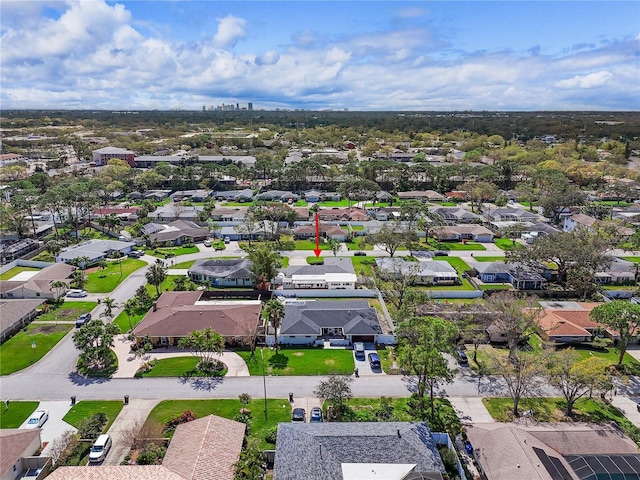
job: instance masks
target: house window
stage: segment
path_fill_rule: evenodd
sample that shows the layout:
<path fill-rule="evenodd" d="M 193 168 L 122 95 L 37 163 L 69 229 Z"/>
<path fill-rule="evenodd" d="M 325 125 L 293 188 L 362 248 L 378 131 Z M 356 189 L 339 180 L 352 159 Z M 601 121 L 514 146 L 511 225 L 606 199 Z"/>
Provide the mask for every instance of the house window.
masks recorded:
<path fill-rule="evenodd" d="M 164 346 L 168 345 L 168 337 L 160 337 L 160 344 Z"/>

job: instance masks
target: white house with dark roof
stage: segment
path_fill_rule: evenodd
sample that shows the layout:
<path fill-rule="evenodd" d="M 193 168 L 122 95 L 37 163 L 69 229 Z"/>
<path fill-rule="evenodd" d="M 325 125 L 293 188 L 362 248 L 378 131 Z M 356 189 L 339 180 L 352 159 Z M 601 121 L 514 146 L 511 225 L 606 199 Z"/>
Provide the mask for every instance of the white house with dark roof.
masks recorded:
<path fill-rule="evenodd" d="M 400 276 L 409 276 L 413 279 L 413 283 L 417 285 L 451 285 L 459 282 L 458 274 L 454 267 L 449 263 L 445 261 L 426 259 L 417 262 L 407 261 L 401 258 L 381 257 L 376 257 L 376 264 L 380 272 L 384 275 L 397 278 Z"/>
<path fill-rule="evenodd" d="M 583 214 L 579 213 L 575 213 L 570 216 L 564 217 L 563 222 L 563 231 L 569 232 L 573 230 L 579 226 L 589 229 L 591 229 L 598 220 L 596 218 Z"/>
<path fill-rule="evenodd" d="M 188 269 L 188 275 L 191 280 L 198 283 L 203 283 L 207 282 L 216 287 L 254 287 L 254 282 L 251 272 L 251 261 L 245 258 L 237 258 L 233 259 L 204 259 L 196 260 L 192 266 Z"/>
<path fill-rule="evenodd" d="M 349 258 L 325 257 L 323 265 L 313 265 L 291 266 L 277 276 L 276 281 L 276 285 L 282 285 L 283 289 L 293 290 L 300 289 L 306 289 L 351 290 L 355 289 L 357 278 L 353 265 Z"/>
<path fill-rule="evenodd" d="M 133 242 L 125 242 L 117 240 L 107 240 L 93 239 L 65 249 L 56 256 L 56 262 L 72 263 L 76 258 L 89 257 L 88 265 L 106 258 L 113 252 L 119 252 L 124 255 L 130 252 L 136 244 Z"/>
<path fill-rule="evenodd" d="M 299 300 L 285 302 L 285 315 L 281 322 L 278 337 L 279 344 L 286 345 L 305 345 L 322 344 L 325 340 L 335 344 L 350 344 L 354 342 L 376 342 L 383 333 L 376 310 L 368 305 L 368 301 L 358 300 L 330 301 Z M 267 344 L 273 345 L 275 339 L 269 331 L 266 340 Z"/>
<path fill-rule="evenodd" d="M 453 224 L 460 223 L 470 223 L 478 221 L 481 221 L 481 217 L 463 208 L 459 207 L 438 207 L 431 210 L 434 213 L 440 216 L 444 221 L 449 222 Z"/>

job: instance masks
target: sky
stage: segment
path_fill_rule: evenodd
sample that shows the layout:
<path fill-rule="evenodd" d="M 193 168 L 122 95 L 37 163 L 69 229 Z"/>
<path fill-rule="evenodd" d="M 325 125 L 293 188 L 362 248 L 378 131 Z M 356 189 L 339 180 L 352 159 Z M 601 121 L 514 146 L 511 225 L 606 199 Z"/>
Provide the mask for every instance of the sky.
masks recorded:
<path fill-rule="evenodd" d="M 254 110 L 292 109 L 370 111 L 559 110 L 640 111 L 640 2 L 636 0 L 566 1 L 375 1 L 363 0 L 341 1 L 215 1 L 1 0 L 0 5 L 0 108 L 9 109 L 199 110 L 224 104 L 253 105 Z"/>

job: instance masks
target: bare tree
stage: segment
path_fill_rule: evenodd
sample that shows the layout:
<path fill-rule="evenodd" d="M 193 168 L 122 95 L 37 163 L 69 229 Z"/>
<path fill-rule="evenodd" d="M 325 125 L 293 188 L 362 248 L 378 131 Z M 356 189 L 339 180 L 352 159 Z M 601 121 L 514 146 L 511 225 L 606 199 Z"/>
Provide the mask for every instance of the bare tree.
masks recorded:
<path fill-rule="evenodd" d="M 61 435 L 53 440 L 50 447 L 49 454 L 51 458 L 54 465 L 62 458 L 65 452 L 73 440 L 76 434 L 70 429 L 64 431 Z"/>
<path fill-rule="evenodd" d="M 525 396 L 534 394 L 539 385 L 541 369 L 541 359 L 536 355 L 530 353 L 520 352 L 516 352 L 513 359 L 506 357 L 499 352 L 495 352 L 491 358 L 491 364 L 497 374 L 502 377 L 506 384 L 508 392 L 514 403 L 512 412 L 515 417 L 519 417 L 519 402 Z"/>

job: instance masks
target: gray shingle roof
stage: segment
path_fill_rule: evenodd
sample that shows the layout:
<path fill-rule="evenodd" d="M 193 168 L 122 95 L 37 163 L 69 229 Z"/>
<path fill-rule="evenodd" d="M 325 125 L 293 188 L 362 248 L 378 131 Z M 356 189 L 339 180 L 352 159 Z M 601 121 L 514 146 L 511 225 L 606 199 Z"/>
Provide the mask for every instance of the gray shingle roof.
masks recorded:
<path fill-rule="evenodd" d="M 318 424 L 282 423 L 278 425 L 278 440 L 274 468 L 274 480 L 343 480 L 342 464 L 364 463 L 381 464 L 416 464 L 414 472 L 439 473 L 445 471 L 436 446 L 426 423 L 393 422 L 359 422 L 357 423 L 322 423 Z M 442 478 L 439 474 L 422 478 Z"/>
<path fill-rule="evenodd" d="M 188 271 L 192 273 L 200 274 L 212 277 L 220 278 L 243 279 L 251 278 L 251 261 L 243 258 L 236 259 L 201 260 L 197 260 Z"/>
<path fill-rule="evenodd" d="M 339 327 L 343 329 L 345 335 L 375 335 L 382 334 L 376 311 L 365 301 L 311 301 L 303 304 L 285 305 L 285 316 L 282 321 L 280 335 L 319 334 L 323 328 Z"/>

